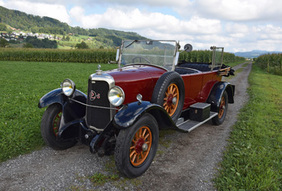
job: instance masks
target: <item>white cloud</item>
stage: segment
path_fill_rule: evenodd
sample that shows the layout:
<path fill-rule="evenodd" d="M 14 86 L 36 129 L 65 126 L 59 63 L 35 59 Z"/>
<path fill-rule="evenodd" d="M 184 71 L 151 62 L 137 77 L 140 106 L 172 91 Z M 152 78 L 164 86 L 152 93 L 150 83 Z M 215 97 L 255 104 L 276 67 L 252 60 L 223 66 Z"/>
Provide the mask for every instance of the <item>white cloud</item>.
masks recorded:
<path fill-rule="evenodd" d="M 51 4 L 34 2 L 26 1 L 11 0 L 11 1 L 4 2 L 3 6 L 7 7 L 7 8 L 19 10 L 24 12 L 28 14 L 31 14 L 41 16 L 46 16 L 57 19 L 63 22 L 70 23 L 70 18 L 67 11 L 66 7 L 64 5 L 56 4 Z"/>
<path fill-rule="evenodd" d="M 12 9 L 16 9 L 31 14 L 43 16 L 48 16 L 73 25 L 77 25 L 84 28 L 98 28 L 102 27 L 112 29 L 136 32 L 143 36 L 154 39 L 171 39 L 180 40 L 181 44 L 187 43 L 191 43 L 195 49 L 208 49 L 211 45 L 224 46 L 226 51 L 243 51 L 256 49 L 273 50 L 282 50 L 282 11 L 280 11 L 282 4 L 282 0 L 234 0 L 230 1 L 224 0 L 181 0 L 177 1 L 169 0 L 107 0 L 102 1 L 94 0 L 41 0 L 39 3 L 38 0 L 0 0 L 0 5 Z"/>
<path fill-rule="evenodd" d="M 281 10 L 282 5 L 282 1 L 278 0 L 234 0 L 230 1 L 224 0 L 197 0 L 194 5 L 198 10 L 198 14 L 207 16 L 215 18 L 219 18 L 223 20 L 236 21 L 251 21 L 278 20 L 282 21 L 282 14 Z"/>
<path fill-rule="evenodd" d="M 136 8 L 134 9 L 126 10 L 115 8 L 109 8 L 105 13 L 101 14 L 84 15 L 84 9 L 80 7 L 74 7 L 70 12 L 71 17 L 80 22 L 82 26 L 86 28 L 90 28 L 105 27 L 118 29 L 123 30 L 132 30 L 143 31 L 145 36 L 146 30 L 153 29 L 157 33 L 182 34 L 180 33 L 195 34 L 204 34 L 215 33 L 220 32 L 221 28 L 221 24 L 219 20 L 212 19 L 208 19 L 197 17 L 193 17 L 187 21 L 179 19 L 171 15 L 168 15 L 156 12 L 143 12 Z"/>

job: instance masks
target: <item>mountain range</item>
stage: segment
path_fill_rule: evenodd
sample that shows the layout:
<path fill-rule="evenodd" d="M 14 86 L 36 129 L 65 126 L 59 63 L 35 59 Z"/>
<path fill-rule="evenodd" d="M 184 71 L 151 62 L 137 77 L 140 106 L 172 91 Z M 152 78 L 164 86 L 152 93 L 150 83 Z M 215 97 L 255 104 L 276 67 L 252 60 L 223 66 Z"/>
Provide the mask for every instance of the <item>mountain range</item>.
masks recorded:
<path fill-rule="evenodd" d="M 255 58 L 261 56 L 259 55 L 269 54 L 278 53 L 282 53 L 282 52 L 277 51 L 273 51 L 257 50 L 251 50 L 253 51 L 243 52 L 236 52 L 234 53 L 236 57 L 237 56 L 248 58 Z"/>

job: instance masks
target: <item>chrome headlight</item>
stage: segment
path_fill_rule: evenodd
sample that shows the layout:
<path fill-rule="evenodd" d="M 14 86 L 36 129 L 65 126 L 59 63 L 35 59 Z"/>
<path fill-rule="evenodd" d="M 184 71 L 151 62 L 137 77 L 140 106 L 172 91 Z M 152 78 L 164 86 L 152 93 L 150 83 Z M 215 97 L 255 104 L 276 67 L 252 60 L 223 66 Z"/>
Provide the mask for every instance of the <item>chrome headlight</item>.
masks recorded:
<path fill-rule="evenodd" d="M 111 104 L 116 107 L 120 106 L 124 101 L 125 100 L 125 96 L 124 92 L 122 88 L 118 86 L 115 86 L 109 90 L 108 94 L 108 98 Z"/>
<path fill-rule="evenodd" d="M 72 80 L 68 79 L 66 79 L 62 82 L 61 87 L 63 92 L 66 96 L 70 96 L 74 93 L 75 89 L 75 84 Z"/>

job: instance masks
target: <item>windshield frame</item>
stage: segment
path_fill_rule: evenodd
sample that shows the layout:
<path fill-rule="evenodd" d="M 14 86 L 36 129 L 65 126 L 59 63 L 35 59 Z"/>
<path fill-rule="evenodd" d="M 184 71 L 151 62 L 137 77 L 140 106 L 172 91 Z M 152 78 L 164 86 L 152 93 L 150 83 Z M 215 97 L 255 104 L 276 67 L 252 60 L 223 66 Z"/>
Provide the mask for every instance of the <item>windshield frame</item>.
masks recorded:
<path fill-rule="evenodd" d="M 122 66 L 139 65 L 149 65 L 157 67 L 164 69 L 168 71 L 174 71 L 175 67 L 176 63 L 177 65 L 179 54 L 179 50 L 180 46 L 178 41 L 174 40 L 123 40 L 120 49 L 118 59 L 118 64 L 119 68 L 124 67 Z M 170 62 L 166 65 L 155 64 L 150 62 L 141 62 L 141 58 L 139 63 L 130 63 L 124 64 L 123 65 L 122 60 L 124 57 L 127 49 L 136 43 L 144 43 L 147 45 L 151 45 L 156 44 L 153 42 L 156 42 L 160 44 L 158 45 L 165 43 L 169 44 L 175 47 L 172 49 L 171 47 L 170 52 L 173 54 L 168 55 L 164 54 L 165 55 L 158 54 L 160 55 L 156 55 L 152 54 L 151 56 L 155 56 L 156 57 L 160 56 L 160 58 L 163 57 L 163 59 L 167 59 L 164 57 L 170 57 L 171 64 Z M 140 55 L 139 57 L 144 56 L 145 55 L 139 54 L 137 53 L 135 57 L 138 57 L 138 55 Z M 145 50 L 144 48 L 143 51 Z"/>

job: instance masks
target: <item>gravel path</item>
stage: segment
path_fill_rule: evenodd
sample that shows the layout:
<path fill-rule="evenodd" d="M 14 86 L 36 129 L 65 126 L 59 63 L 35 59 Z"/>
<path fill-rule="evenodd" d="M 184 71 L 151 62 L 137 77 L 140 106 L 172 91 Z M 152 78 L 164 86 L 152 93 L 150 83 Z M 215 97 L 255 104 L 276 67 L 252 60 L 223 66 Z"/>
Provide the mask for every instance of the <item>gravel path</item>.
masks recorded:
<path fill-rule="evenodd" d="M 126 178 L 120 177 L 115 168 L 114 161 L 112 156 L 107 156 L 100 158 L 96 155 L 91 154 L 87 146 L 79 144 L 72 148 L 62 151 L 56 151 L 46 147 L 41 150 L 33 152 L 29 154 L 20 156 L 12 160 L 7 161 L 0 164 L 0 191 L 17 190 L 160 190 L 164 191 L 177 190 L 214 190 L 211 180 L 216 172 L 217 165 L 221 160 L 224 149 L 232 127 L 236 122 L 239 111 L 247 101 L 248 97 L 246 90 L 248 86 L 248 78 L 251 68 L 251 64 L 248 64 L 243 70 L 230 80 L 227 78 L 232 84 L 236 85 L 235 98 L 235 104 L 230 104 L 225 122 L 219 126 L 214 126 L 209 122 L 201 126 L 190 133 L 183 133 L 176 131 L 165 131 L 162 136 L 157 154 L 151 166 L 143 176 L 131 180 Z M 108 179 L 101 177 L 102 183 L 97 185 L 90 181 L 90 176 L 99 177 L 99 173 L 116 176 Z M 243 63 L 233 68 L 236 70 L 243 67 Z"/>

